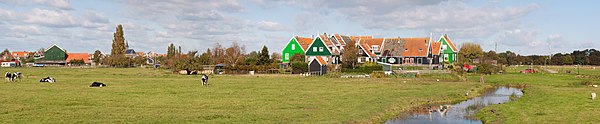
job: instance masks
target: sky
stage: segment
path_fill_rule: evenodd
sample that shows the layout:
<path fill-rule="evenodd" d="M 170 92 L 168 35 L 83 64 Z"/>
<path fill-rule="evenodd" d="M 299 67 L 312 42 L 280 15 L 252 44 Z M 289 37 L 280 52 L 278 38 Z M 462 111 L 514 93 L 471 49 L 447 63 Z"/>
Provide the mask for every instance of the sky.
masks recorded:
<path fill-rule="evenodd" d="M 436 39 L 446 33 L 456 45 L 468 42 L 480 44 L 484 50 L 512 51 L 523 55 L 561 53 L 587 49 L 599 49 L 600 43 L 595 37 L 600 34 L 600 16 L 598 16 L 600 1 L 592 0 L 567 1 L 563 0 L 245 0 L 241 1 L 235 0 L 0 0 L 0 49 L 6 48 L 12 51 L 33 51 L 56 44 L 70 52 L 86 52 L 91 53 L 97 49 L 105 53 L 110 53 L 113 35 L 118 24 L 123 25 L 124 35 L 131 48 L 139 52 L 153 52 L 165 53 L 170 42 L 181 47 L 183 51 L 196 51 L 203 52 L 217 44 L 227 47 L 234 42 L 245 46 L 246 52 L 259 51 L 263 46 L 267 46 L 271 52 L 280 52 L 292 36 L 300 36 L 309 37 L 320 34 L 369 35 L 388 38 L 407 37 L 432 37 Z"/>

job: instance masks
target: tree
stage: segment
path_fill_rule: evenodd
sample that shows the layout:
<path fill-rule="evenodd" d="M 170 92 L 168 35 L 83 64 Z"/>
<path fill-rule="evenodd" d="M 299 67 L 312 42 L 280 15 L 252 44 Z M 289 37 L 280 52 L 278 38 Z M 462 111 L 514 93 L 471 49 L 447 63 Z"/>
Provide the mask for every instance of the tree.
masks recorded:
<path fill-rule="evenodd" d="M 466 63 L 470 63 L 474 59 L 482 57 L 483 53 L 484 53 L 482 49 L 479 44 L 472 43 L 466 42 L 467 43 L 463 43 L 458 56 L 459 60 L 459 62 Z"/>
<path fill-rule="evenodd" d="M 208 50 L 200 56 L 199 59 L 200 64 L 204 65 L 208 65 L 212 63 L 210 63 L 211 61 L 211 60 L 210 56 L 211 58 L 211 53 L 210 49 L 206 49 Z"/>
<path fill-rule="evenodd" d="M 573 60 L 571 56 L 572 55 L 567 54 L 561 57 L 561 61 L 562 63 L 560 64 L 565 65 L 572 65 L 573 64 Z"/>
<path fill-rule="evenodd" d="M 265 46 L 264 45 L 260 53 L 259 54 L 258 59 L 258 63 L 256 64 L 261 65 L 265 65 L 270 64 L 272 60 L 270 58 L 268 48 Z"/>
<path fill-rule="evenodd" d="M 3 57 L 0 59 L 5 60 L 10 60 L 14 59 L 12 55 L 11 56 L 11 52 L 7 49 L 5 49 L 1 54 L 0 52 L 0 56 Z"/>
<path fill-rule="evenodd" d="M 94 58 L 92 59 L 94 63 L 98 64 L 102 63 L 102 61 L 101 63 L 102 59 L 104 56 L 100 50 L 96 50 L 93 55 L 92 57 Z"/>
<path fill-rule="evenodd" d="M 355 69 L 357 65 L 358 62 L 357 61 L 359 52 L 357 47 L 355 46 L 356 42 L 355 40 L 350 40 L 344 48 L 344 53 L 342 56 L 342 63 L 344 67 Z"/>
<path fill-rule="evenodd" d="M 281 56 L 281 54 L 276 52 L 272 52 L 271 54 L 271 58 L 273 61 L 273 63 L 280 63 L 281 61 L 282 54 Z"/>
<path fill-rule="evenodd" d="M 213 53 L 212 54 L 211 58 L 212 64 L 218 64 L 225 63 L 225 59 L 224 56 L 225 52 L 225 48 L 224 48 L 218 43 L 216 43 L 212 50 Z"/>
<path fill-rule="evenodd" d="M 170 58 L 176 55 L 177 55 L 176 49 L 173 43 L 172 43 L 168 46 L 167 53 L 167 58 Z"/>
<path fill-rule="evenodd" d="M 237 42 L 233 42 L 231 46 L 225 50 L 224 59 L 226 60 L 224 60 L 226 64 L 231 66 L 234 67 L 245 59 L 244 53 L 245 49 L 245 47 L 243 46 L 239 46 Z"/>
<path fill-rule="evenodd" d="M 111 56 L 115 57 L 120 56 L 124 56 L 126 50 L 125 43 L 124 35 L 122 25 L 119 24 L 116 28 L 116 32 L 114 34 L 112 46 L 111 52 Z"/>
<path fill-rule="evenodd" d="M 305 55 L 299 54 L 295 54 L 290 58 L 290 62 L 295 62 L 296 61 L 301 62 L 305 62 Z"/>

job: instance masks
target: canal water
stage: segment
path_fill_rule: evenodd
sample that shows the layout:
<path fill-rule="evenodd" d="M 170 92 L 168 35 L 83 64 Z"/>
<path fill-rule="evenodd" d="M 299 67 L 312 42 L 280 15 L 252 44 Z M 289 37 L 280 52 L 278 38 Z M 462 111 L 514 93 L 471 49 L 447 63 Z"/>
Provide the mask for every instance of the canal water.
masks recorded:
<path fill-rule="evenodd" d="M 511 101 L 511 96 L 516 97 L 520 97 L 524 94 L 521 89 L 509 87 L 499 87 L 494 90 L 489 91 L 480 96 L 455 104 L 444 104 L 426 105 L 415 109 L 409 112 L 407 117 L 398 119 L 391 119 L 385 122 L 385 124 L 480 124 L 482 123 L 479 119 L 475 117 L 476 112 L 486 106 L 493 104 L 500 104 L 505 103 Z"/>

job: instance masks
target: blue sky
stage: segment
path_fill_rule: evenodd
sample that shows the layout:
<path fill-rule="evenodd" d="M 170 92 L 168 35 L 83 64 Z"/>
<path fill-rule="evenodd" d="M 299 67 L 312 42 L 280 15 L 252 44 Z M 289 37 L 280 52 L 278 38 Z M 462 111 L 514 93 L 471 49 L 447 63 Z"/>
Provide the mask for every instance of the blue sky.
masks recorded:
<path fill-rule="evenodd" d="M 595 37 L 600 31 L 600 17 L 596 16 L 599 9 L 600 1 L 588 0 L 573 1 L 551 0 L 532 1 L 518 0 L 492 0 L 488 1 L 460 0 L 348 0 L 341 1 L 323 0 L 248 0 L 244 1 L 230 0 L 141 0 L 71 0 L 34 0 L 30 1 L 14 0 L 0 0 L 0 48 L 7 48 L 12 51 L 32 51 L 56 44 L 71 52 L 92 52 L 97 49 L 109 54 L 114 30 L 117 24 L 123 24 L 126 39 L 134 50 L 146 52 L 151 51 L 165 53 L 168 44 L 181 45 L 184 51 L 195 50 L 202 52 L 218 43 L 228 47 L 233 41 L 246 46 L 246 52 L 258 50 L 265 44 L 272 52 L 280 51 L 292 36 L 296 35 L 308 37 L 312 35 L 337 33 L 347 35 L 372 35 L 376 37 L 429 37 L 431 33 L 435 39 L 444 34 L 448 34 L 455 44 L 470 42 L 481 44 L 485 51 L 492 50 L 497 42 L 499 52 L 508 50 L 527 55 L 534 54 L 545 54 L 593 48 L 597 49 L 600 44 Z"/>

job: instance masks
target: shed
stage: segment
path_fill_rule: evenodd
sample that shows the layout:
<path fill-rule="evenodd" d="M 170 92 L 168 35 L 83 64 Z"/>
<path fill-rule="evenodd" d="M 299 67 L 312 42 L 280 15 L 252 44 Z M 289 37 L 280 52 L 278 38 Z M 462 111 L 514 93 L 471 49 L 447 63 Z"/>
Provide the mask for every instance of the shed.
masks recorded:
<path fill-rule="evenodd" d="M 327 73 L 327 62 L 320 56 L 316 56 L 311 59 L 309 63 L 309 67 L 308 69 L 309 73 L 314 74 L 322 75 Z"/>

